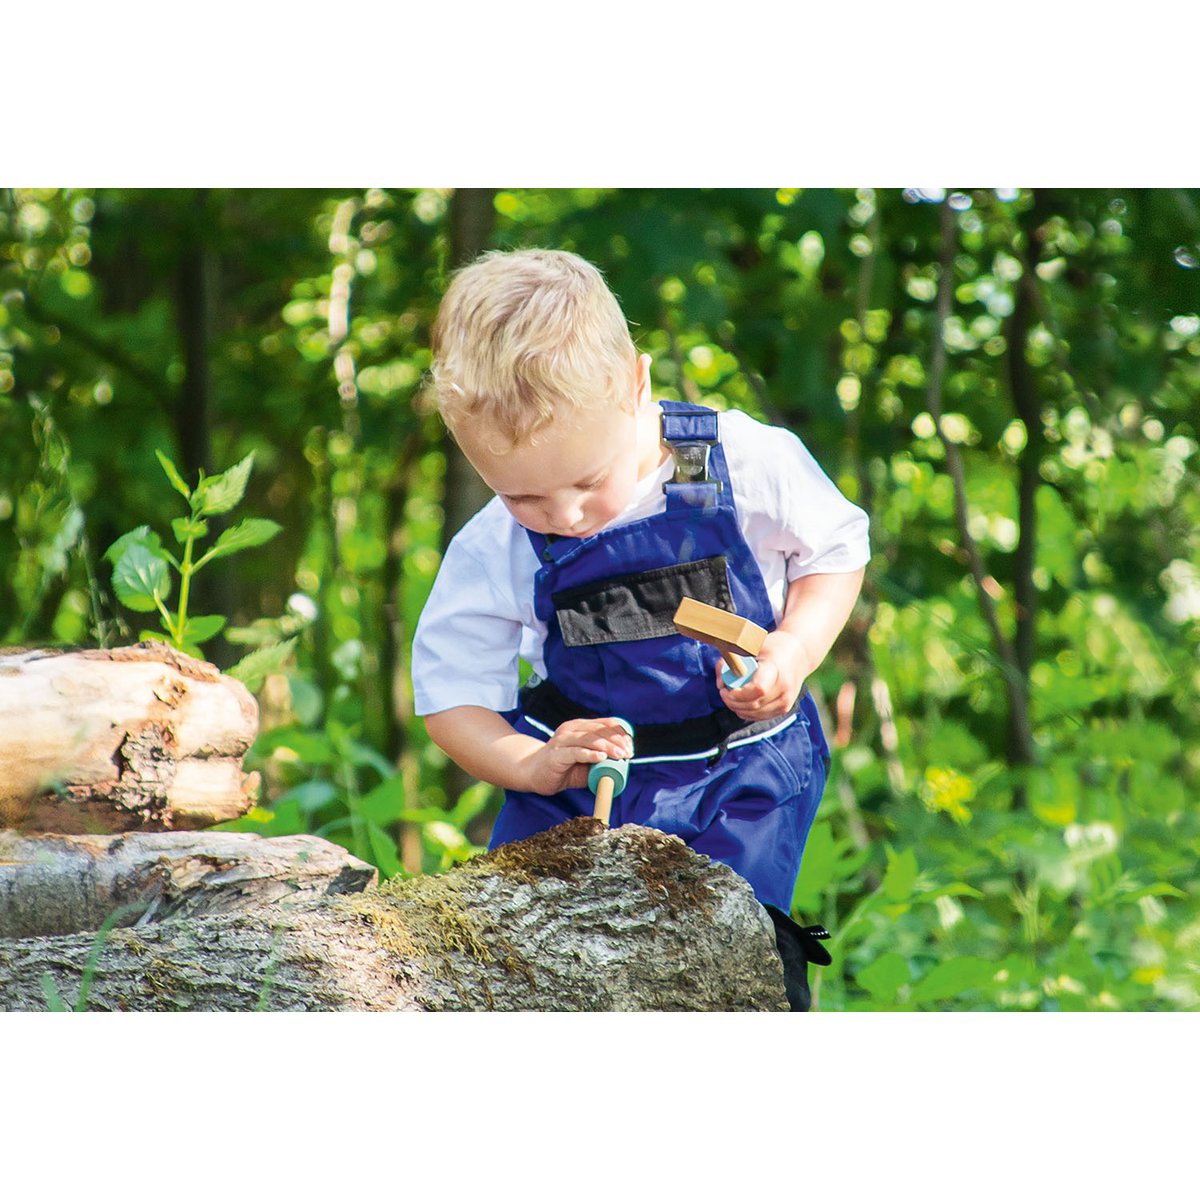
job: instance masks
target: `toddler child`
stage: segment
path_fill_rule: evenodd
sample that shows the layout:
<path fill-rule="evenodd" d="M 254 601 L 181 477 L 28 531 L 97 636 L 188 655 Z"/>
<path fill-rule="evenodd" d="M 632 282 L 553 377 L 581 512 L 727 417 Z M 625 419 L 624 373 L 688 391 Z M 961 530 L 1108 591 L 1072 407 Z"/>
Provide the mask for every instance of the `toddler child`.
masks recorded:
<path fill-rule="evenodd" d="M 517 840 L 593 810 L 587 772 L 598 760 L 633 757 L 626 787 L 613 801 L 611 824 L 636 823 L 664 830 L 744 876 L 774 921 L 792 1008 L 808 1008 L 806 961 L 829 962 L 828 954 L 788 915 L 805 841 L 825 784 L 829 753 L 805 680 L 822 662 L 853 608 L 869 556 L 866 515 L 842 496 L 795 435 L 735 412 L 652 398 L 649 355 L 638 355 L 618 304 L 596 267 L 566 251 L 528 250 L 487 254 L 455 275 L 433 324 L 431 388 L 453 438 L 496 496 L 453 538 L 413 638 L 414 702 L 433 740 L 468 773 L 506 789 L 490 846 Z M 722 678 L 719 651 L 675 632 L 671 617 L 684 595 L 737 613 L 769 629 L 752 681 L 731 691 Z M 518 690 L 519 658 L 534 672 Z M 632 742 L 616 717 L 634 725 Z"/>

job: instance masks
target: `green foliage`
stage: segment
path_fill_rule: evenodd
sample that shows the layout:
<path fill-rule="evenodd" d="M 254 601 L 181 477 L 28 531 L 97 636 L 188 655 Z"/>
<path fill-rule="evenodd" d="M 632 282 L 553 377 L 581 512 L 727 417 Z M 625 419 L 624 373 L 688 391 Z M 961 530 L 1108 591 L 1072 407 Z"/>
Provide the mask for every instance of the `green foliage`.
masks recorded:
<path fill-rule="evenodd" d="M 817 973 L 819 1005 L 839 1009 L 1198 1009 L 1197 783 L 1200 767 L 1200 462 L 1195 397 L 1200 391 L 1200 192 L 1177 189 L 895 191 L 774 189 L 502 189 L 493 196 L 491 246 L 566 246 L 600 263 L 653 362 L 656 394 L 741 408 L 796 430 L 845 493 L 871 513 L 874 556 L 859 611 L 813 682 L 840 736 L 825 800 L 809 839 L 793 910 L 832 929 L 834 965 Z M 483 844 L 500 797 L 485 785 L 457 794 L 412 708 L 407 647 L 441 556 L 448 445 L 419 394 L 433 312 L 451 266 L 456 193 L 446 190 L 24 190 L 0 193 L 0 635 L 6 642 L 86 642 L 124 636 L 121 596 L 178 613 L 187 540 L 210 547 L 195 611 L 227 614 L 187 631 L 219 661 L 248 648 L 264 729 L 251 757 L 264 779 L 263 803 L 237 826 L 268 833 L 320 832 L 391 873 L 442 869 Z M 1012 671 L 980 606 L 986 593 L 1009 640 L 1032 604 L 1032 638 L 1015 686 L 1027 689 L 1033 732 L 1032 762 L 1013 754 L 1009 720 Z M 219 528 L 242 490 L 255 510 L 281 527 L 268 555 L 234 555 L 263 533 L 255 524 Z M 161 509 L 155 452 L 179 447 L 161 467 L 187 509 L 157 535 L 139 524 Z M 111 597 L 91 551 L 128 531 L 130 559 Z M 206 484 L 198 508 L 186 482 L 214 461 L 244 464 L 252 454 L 261 471 Z M 953 229 L 951 315 L 938 325 L 944 213 Z M 202 323 L 176 300 L 184 277 L 213 304 Z M 930 404 L 938 338 L 946 350 L 940 429 Z M 958 501 L 984 569 L 982 591 L 965 551 Z M 961 453 L 966 493 L 956 497 L 946 445 Z M 1035 403 L 1020 413 L 1014 397 L 1024 370 Z M 193 400 L 203 381 L 220 406 Z"/>
<path fill-rule="evenodd" d="M 154 451 L 172 487 L 180 493 L 189 506 L 189 516 L 171 520 L 173 534 L 182 551 L 180 558 L 165 549 L 159 536 L 144 524 L 115 540 L 103 556 L 112 566 L 112 585 L 118 601 L 136 612 L 160 612 L 162 633 L 147 631 L 140 636 L 162 640 L 195 657 L 201 657 L 199 646 L 215 637 L 226 626 L 226 618 L 219 615 L 200 616 L 187 611 L 193 579 L 210 561 L 265 544 L 279 533 L 281 527 L 274 521 L 251 517 L 220 533 L 215 543 L 197 558 L 197 544 L 209 535 L 208 517 L 230 512 L 243 498 L 253 465 L 252 454 L 222 474 L 206 476 L 202 469 L 196 489 L 190 489 L 170 459 L 158 450 Z M 286 657 L 287 647 L 282 645 L 255 652 L 233 670 L 245 682 L 260 680 L 270 669 L 279 669 Z M 172 592 L 172 570 L 179 576 L 179 602 L 174 614 L 165 607 Z"/>

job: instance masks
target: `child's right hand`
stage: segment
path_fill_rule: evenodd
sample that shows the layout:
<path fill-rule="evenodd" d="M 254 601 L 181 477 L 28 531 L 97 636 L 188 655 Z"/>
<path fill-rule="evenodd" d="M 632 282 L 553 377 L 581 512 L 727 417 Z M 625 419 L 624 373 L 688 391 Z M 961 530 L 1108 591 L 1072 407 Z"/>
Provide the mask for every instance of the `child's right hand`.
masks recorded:
<path fill-rule="evenodd" d="M 633 749 L 632 738 L 614 718 L 568 720 L 559 726 L 553 736 L 527 760 L 526 768 L 529 773 L 530 784 L 525 790 L 545 795 L 552 795 L 565 789 L 586 787 L 591 766 L 608 758 L 625 759 L 632 757 Z"/>

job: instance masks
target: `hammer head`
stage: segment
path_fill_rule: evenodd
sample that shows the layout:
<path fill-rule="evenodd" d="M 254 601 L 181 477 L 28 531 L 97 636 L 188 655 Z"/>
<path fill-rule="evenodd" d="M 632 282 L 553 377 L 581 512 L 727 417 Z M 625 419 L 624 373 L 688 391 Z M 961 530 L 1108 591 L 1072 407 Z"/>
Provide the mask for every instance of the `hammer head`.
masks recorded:
<path fill-rule="evenodd" d="M 758 656 L 768 631 L 749 620 L 719 608 L 685 597 L 674 614 L 673 623 L 680 633 L 711 645 L 724 653 L 744 654 Z"/>

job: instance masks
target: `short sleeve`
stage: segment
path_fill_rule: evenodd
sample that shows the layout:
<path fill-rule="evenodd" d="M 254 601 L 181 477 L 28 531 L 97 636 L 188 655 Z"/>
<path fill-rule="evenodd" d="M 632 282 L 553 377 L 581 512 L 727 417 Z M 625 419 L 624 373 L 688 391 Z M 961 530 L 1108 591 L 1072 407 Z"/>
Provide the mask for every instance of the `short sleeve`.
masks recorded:
<path fill-rule="evenodd" d="M 744 413 L 733 411 L 722 414 L 723 436 L 741 518 L 751 544 L 757 544 L 759 554 L 784 556 L 786 582 L 808 575 L 847 573 L 865 566 L 870 560 L 867 514 L 843 495 L 799 438 L 787 429 L 762 424 Z"/>
<path fill-rule="evenodd" d="M 516 705 L 522 624 L 515 598 L 505 593 L 485 566 L 459 543 L 451 541 L 413 637 L 412 668 L 415 713 L 423 716 L 464 705 L 480 706 L 501 713 Z"/>

